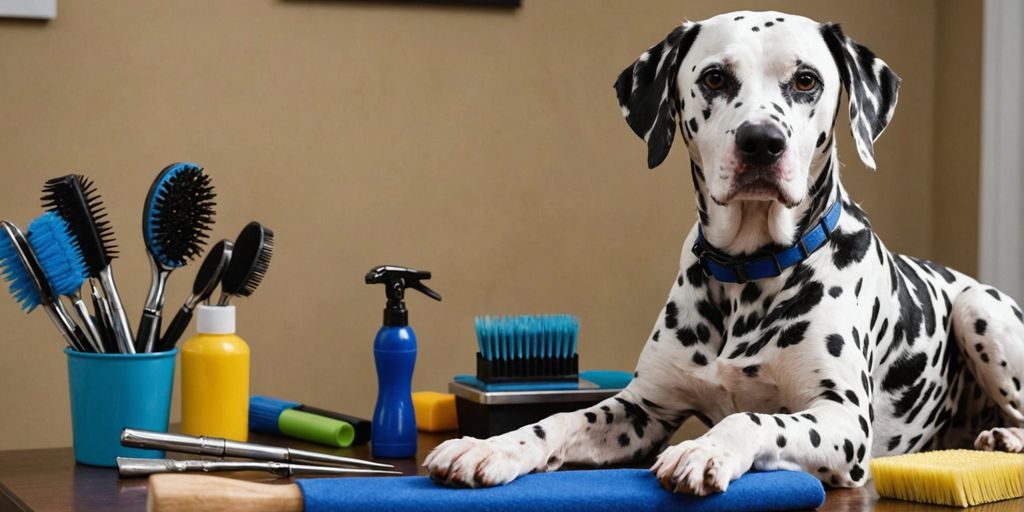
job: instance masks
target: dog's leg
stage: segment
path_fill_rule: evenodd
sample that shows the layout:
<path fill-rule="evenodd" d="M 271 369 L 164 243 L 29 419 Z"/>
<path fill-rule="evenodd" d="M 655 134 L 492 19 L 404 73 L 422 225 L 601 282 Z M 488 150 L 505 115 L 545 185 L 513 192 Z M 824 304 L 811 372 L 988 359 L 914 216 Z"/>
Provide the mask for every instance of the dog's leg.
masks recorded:
<path fill-rule="evenodd" d="M 871 444 L 871 428 L 860 407 L 848 402 L 844 405 L 826 399 L 800 413 L 786 414 L 739 413 L 728 416 L 700 438 L 683 442 L 665 450 L 652 468 L 663 487 L 672 491 L 704 495 L 726 490 L 730 481 L 752 468 L 763 470 L 782 469 L 803 470 L 834 486 L 850 487 L 863 485 L 866 480 L 867 453 Z"/>
<path fill-rule="evenodd" d="M 1024 315 L 1014 301 L 1008 296 L 988 287 L 975 286 L 958 295 L 954 300 L 953 319 L 954 331 L 970 370 L 988 397 L 998 406 L 1004 420 L 1005 428 L 996 428 L 979 433 L 974 446 L 979 449 L 1024 452 L 1024 393 L 1021 386 L 1024 379 Z"/>

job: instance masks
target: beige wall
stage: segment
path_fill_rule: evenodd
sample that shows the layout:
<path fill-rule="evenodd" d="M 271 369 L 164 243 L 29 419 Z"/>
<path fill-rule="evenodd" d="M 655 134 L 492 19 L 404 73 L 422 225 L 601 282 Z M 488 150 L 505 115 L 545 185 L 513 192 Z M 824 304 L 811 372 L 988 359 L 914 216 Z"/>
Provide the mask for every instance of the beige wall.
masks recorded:
<path fill-rule="evenodd" d="M 582 366 L 630 370 L 676 272 L 682 237 L 695 217 L 684 152 L 676 150 L 657 172 L 646 171 L 644 146 L 621 121 L 611 86 L 618 72 L 682 18 L 699 19 L 727 10 L 756 5 L 844 23 L 847 32 L 883 56 L 905 80 L 895 119 L 876 149 L 880 171 L 871 174 L 855 159 L 846 127 L 840 138 L 845 180 L 891 248 L 974 265 L 973 245 L 951 249 L 937 240 L 961 207 L 976 209 L 976 200 L 943 210 L 963 184 L 948 177 L 975 182 L 976 153 L 959 153 L 936 123 L 966 120 L 956 130 L 966 140 L 976 139 L 977 103 L 960 103 L 958 89 L 940 83 L 952 74 L 941 65 L 949 58 L 977 62 L 980 27 L 960 35 L 967 47 L 942 41 L 961 11 L 977 21 L 980 7 L 917 1 L 656 2 L 529 0 L 515 11 L 343 1 L 61 1 L 59 19 L 46 24 L 0 20 L 0 215 L 24 225 L 36 214 L 42 180 L 74 170 L 94 177 L 108 206 L 123 252 L 114 267 L 128 308 L 136 319 L 149 280 L 139 232 L 140 207 L 152 176 L 168 162 L 189 158 L 208 167 L 220 196 L 215 237 L 233 237 L 250 218 L 266 222 L 277 234 L 276 256 L 262 288 L 252 298 L 238 301 L 240 332 L 253 347 L 252 390 L 369 416 L 376 393 L 371 348 L 383 304 L 383 290 L 361 284 L 366 269 L 386 261 L 431 269 L 444 303 L 411 297 L 411 321 L 421 340 L 414 387 L 442 391 L 453 374 L 473 372 L 474 314 L 569 312 L 582 316 Z M 0 298 L 0 450 L 70 444 L 65 366 L 60 340 L 43 313 L 21 315 L 10 298 Z M 174 308 L 183 300 L 195 268 L 172 275 L 167 303 Z M 973 209 L 958 225 L 973 235 Z M 935 114 L 954 102 L 957 110 Z"/>

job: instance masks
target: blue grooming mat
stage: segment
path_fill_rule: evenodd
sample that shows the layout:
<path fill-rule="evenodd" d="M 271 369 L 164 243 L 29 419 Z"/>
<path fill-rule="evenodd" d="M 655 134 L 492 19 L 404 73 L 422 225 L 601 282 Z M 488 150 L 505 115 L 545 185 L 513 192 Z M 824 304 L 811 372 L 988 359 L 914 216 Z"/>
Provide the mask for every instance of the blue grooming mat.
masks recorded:
<path fill-rule="evenodd" d="M 353 511 L 413 512 L 430 511 L 465 512 L 592 512 L 605 510 L 622 512 L 677 511 L 709 512 L 714 511 L 778 511 L 816 508 L 824 503 L 825 493 L 821 483 L 808 473 L 789 471 L 751 472 L 730 483 L 726 492 L 704 497 L 674 494 L 663 489 L 650 471 L 641 469 L 570 470 L 526 475 L 504 486 L 474 489 L 456 489 L 439 486 L 425 477 L 359 477 L 299 480 L 306 512 Z"/>

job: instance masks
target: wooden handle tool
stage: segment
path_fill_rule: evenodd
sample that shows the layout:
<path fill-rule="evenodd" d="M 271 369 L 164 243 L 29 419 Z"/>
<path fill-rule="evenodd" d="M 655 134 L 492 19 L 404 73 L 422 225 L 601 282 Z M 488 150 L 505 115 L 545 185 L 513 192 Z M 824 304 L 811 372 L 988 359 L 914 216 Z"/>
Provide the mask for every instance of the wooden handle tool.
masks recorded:
<path fill-rule="evenodd" d="M 158 474 L 150 477 L 147 501 L 147 512 L 166 512 L 187 510 L 197 512 L 220 512 L 237 511 L 260 512 L 303 512 L 303 499 L 301 490 L 297 484 L 264 484 L 213 476 L 178 474 Z"/>

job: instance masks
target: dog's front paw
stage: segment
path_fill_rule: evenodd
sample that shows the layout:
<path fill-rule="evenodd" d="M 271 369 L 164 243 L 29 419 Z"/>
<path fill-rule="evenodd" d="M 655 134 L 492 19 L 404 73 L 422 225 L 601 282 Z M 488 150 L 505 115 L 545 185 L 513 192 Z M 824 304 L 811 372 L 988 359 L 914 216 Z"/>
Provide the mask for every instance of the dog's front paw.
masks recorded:
<path fill-rule="evenodd" d="M 507 449 L 490 440 L 483 440 L 470 437 L 465 437 L 444 442 L 433 450 L 423 463 L 433 481 L 450 486 L 485 487 L 500 485 L 511 481 L 520 474 L 521 458 L 516 452 Z"/>
<path fill-rule="evenodd" d="M 703 496 L 714 493 L 726 491 L 730 481 L 740 476 L 744 470 L 739 467 L 739 457 L 732 451 L 712 444 L 705 440 L 698 439 L 685 441 L 662 452 L 651 469 L 666 490 Z"/>
<path fill-rule="evenodd" d="M 1024 452 L 1024 429 L 1018 428 L 995 428 L 980 433 L 976 439 L 974 445 L 976 449 L 991 451 L 1001 451 L 1015 453 L 1019 453 Z"/>

